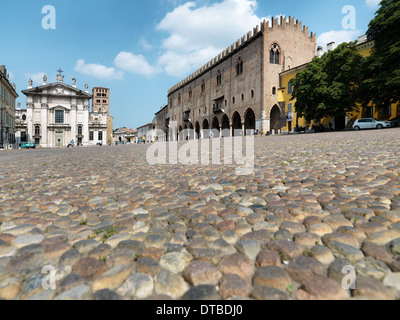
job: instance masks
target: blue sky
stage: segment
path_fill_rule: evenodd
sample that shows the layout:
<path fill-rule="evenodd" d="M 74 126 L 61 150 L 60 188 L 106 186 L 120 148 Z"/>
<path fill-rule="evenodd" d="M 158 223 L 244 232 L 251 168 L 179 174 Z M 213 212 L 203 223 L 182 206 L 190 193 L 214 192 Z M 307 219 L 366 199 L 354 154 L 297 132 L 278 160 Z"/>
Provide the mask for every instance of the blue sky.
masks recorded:
<path fill-rule="evenodd" d="M 20 96 L 19 101 L 24 108 L 27 101 L 21 91 L 27 87 L 29 78 L 33 78 L 35 86 L 41 85 L 43 74 L 47 74 L 50 83 L 56 81 L 56 70 L 61 67 L 64 71 L 65 83 L 72 84 L 72 78 L 76 76 L 78 88 L 83 89 L 86 82 L 90 88 L 99 86 L 111 88 L 111 113 L 114 117 L 114 128 L 125 127 L 136 128 L 153 120 L 155 114 L 167 101 L 167 91 L 174 85 L 199 68 L 258 24 L 264 19 L 279 15 L 292 16 L 301 21 L 317 34 L 319 45 L 325 45 L 331 41 L 339 42 L 354 40 L 365 32 L 378 7 L 379 0 L 314 0 L 300 1 L 290 0 L 282 1 L 260 0 L 200 0 L 196 1 L 168 0 L 152 0 L 144 1 L 120 0 L 50 1 L 15 0 L 2 3 L 0 25 L 1 31 L 0 64 L 5 64 Z M 42 20 L 47 16 L 41 12 L 46 4 L 55 7 L 56 29 L 48 30 L 42 28 Z M 347 4 L 355 8 L 355 28 L 344 30 L 342 20 L 348 15 L 341 12 Z"/>

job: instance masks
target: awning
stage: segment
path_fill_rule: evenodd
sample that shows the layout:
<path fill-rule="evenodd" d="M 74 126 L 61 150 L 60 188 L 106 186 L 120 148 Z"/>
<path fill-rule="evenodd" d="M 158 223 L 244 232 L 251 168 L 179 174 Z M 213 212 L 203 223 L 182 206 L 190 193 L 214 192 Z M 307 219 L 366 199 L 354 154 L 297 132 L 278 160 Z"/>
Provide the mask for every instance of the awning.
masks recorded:
<path fill-rule="evenodd" d="M 215 101 L 223 100 L 225 96 L 224 95 L 218 98 L 212 100 Z"/>

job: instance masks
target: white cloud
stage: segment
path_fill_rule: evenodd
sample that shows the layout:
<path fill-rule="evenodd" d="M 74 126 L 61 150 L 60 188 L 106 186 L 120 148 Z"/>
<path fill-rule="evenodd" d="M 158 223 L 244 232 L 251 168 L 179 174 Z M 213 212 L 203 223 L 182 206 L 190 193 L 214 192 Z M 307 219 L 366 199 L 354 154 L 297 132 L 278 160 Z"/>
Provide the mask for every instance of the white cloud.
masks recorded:
<path fill-rule="evenodd" d="M 43 72 L 39 72 L 35 73 L 25 73 L 24 75 L 27 80 L 32 79 L 34 87 L 35 86 L 41 86 L 43 82 L 43 76 L 46 74 Z"/>
<path fill-rule="evenodd" d="M 382 0 L 366 0 L 366 5 L 369 7 L 374 9 L 378 7 L 381 1 Z"/>
<path fill-rule="evenodd" d="M 159 30 L 169 32 L 168 38 L 164 39 L 161 46 L 166 51 L 161 54 L 158 62 L 169 75 L 178 76 L 183 76 L 196 70 L 214 57 L 260 23 L 264 19 L 256 16 L 257 0 L 223 0 L 222 2 L 199 6 L 196 2 L 188 2 L 179 6 L 165 16 L 156 28 Z"/>
<path fill-rule="evenodd" d="M 140 55 L 135 55 L 129 52 L 125 52 L 123 51 L 118 54 L 114 62 L 117 67 L 123 70 L 142 75 L 149 76 L 159 72 L 158 68 L 153 67 L 149 64 L 144 56 Z"/>
<path fill-rule="evenodd" d="M 85 60 L 81 59 L 79 60 L 78 60 L 76 65 L 74 69 L 75 70 L 83 74 L 94 77 L 99 79 L 116 80 L 122 80 L 123 78 L 123 72 L 119 71 L 114 68 L 98 64 L 85 64 Z"/>
<path fill-rule="evenodd" d="M 321 34 L 317 39 L 317 45 L 323 47 L 325 51 L 327 50 L 326 45 L 331 42 L 335 42 L 336 47 L 340 44 L 344 42 L 350 42 L 356 40 L 361 35 L 361 31 L 359 30 L 341 30 L 339 31 L 331 31 Z"/>
<path fill-rule="evenodd" d="M 139 41 L 139 45 L 143 47 L 143 49 L 147 50 L 151 50 L 152 49 L 152 45 L 148 43 L 146 39 L 143 36 Z"/>

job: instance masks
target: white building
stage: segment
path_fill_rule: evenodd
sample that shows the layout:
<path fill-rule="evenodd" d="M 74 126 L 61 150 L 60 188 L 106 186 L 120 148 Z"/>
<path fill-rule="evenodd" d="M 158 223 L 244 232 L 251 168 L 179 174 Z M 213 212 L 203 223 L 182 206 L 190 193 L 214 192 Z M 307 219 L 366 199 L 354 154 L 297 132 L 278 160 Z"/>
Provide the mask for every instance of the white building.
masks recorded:
<path fill-rule="evenodd" d="M 60 72 L 57 76 L 57 83 L 47 84 L 47 76 L 44 76 L 42 85 L 34 88 L 32 80 L 29 81 L 29 85 L 27 90 L 21 92 L 27 96 L 27 109 L 26 113 L 27 131 L 27 140 L 34 142 L 39 147 L 64 147 L 73 142 L 83 146 L 94 145 L 100 142 L 106 145 L 107 137 L 107 113 L 90 113 L 90 101 L 92 98 L 87 84 L 84 91 L 77 88 L 75 77 L 73 80 L 72 86 L 64 83 L 64 77 Z"/>
<path fill-rule="evenodd" d="M 146 142 L 152 142 L 156 141 L 156 126 L 154 123 L 150 123 L 148 124 L 147 124 L 138 128 L 137 130 L 137 134 L 139 141 L 142 141 L 144 136 L 146 140 Z"/>

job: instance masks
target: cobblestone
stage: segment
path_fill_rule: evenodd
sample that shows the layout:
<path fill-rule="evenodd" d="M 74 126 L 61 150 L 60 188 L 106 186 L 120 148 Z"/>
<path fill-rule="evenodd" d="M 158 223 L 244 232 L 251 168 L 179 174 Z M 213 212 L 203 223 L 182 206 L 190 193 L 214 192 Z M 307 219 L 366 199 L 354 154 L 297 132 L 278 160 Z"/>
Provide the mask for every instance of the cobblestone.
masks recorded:
<path fill-rule="evenodd" d="M 255 165 L 251 176 L 237 176 L 235 165 L 213 165 L 167 166 L 147 165 L 145 158 L 148 145 L 108 146 L 99 148 L 48 149 L 7 151 L 1 154 L 0 165 L 7 175 L 1 175 L 0 194 L 0 299 L 66 300 L 107 299 L 267 299 L 361 299 L 366 298 L 399 299 L 400 240 L 400 129 L 375 131 L 257 137 L 255 141 Z M 41 289 L 41 268 L 51 264 L 57 271 L 57 290 Z M 354 266 L 357 272 L 357 289 L 348 291 L 341 288 L 343 266 Z M 32 162 L 32 153 L 37 161 Z M 135 165 L 141 170 L 132 170 Z M 86 160 L 93 157 L 96 162 Z"/>

